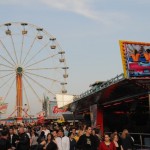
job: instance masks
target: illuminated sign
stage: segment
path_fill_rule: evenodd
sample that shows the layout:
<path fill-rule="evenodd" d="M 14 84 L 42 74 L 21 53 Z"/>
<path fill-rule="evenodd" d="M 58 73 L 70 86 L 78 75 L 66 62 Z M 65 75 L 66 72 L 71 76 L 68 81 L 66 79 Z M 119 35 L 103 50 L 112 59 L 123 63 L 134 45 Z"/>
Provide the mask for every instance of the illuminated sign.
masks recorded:
<path fill-rule="evenodd" d="M 120 49 L 121 53 L 123 68 L 125 77 L 128 78 L 133 78 L 133 77 L 137 78 L 146 77 L 150 77 L 150 43 L 139 42 L 125 41 L 119 41 L 120 45 Z"/>

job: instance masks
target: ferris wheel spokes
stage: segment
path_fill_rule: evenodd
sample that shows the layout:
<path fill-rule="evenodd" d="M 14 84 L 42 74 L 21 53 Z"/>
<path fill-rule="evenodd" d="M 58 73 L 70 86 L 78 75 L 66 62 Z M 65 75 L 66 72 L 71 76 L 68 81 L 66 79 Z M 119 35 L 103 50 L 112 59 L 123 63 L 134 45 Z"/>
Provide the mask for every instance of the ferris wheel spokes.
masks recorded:
<path fill-rule="evenodd" d="M 63 67 L 56 67 L 52 68 L 29 68 L 25 70 L 51 70 L 56 69 L 54 70 L 59 69 L 61 69 Z"/>
<path fill-rule="evenodd" d="M 25 68 L 27 68 L 31 66 L 35 65 L 44 61 L 48 60 L 48 59 L 58 55 L 60 54 L 55 54 L 50 56 L 49 56 L 46 58 L 38 61 L 28 66 L 25 66 Z"/>
<path fill-rule="evenodd" d="M 12 66 L 15 66 L 11 63 L 5 58 L 1 55 L 0 56 L 0 57 Z"/>
<path fill-rule="evenodd" d="M 16 51 L 14 41 L 12 35 L 13 34 L 10 35 L 13 47 L 13 48 L 15 55 L 17 63 L 18 64 L 17 52 Z"/>
<path fill-rule="evenodd" d="M 4 78 L 10 75 L 12 75 L 13 72 L 10 73 L 2 76 L 0 76 L 0 79 Z M 0 69 L 0 71 L 1 71 L 1 70 Z"/>
<path fill-rule="evenodd" d="M 26 55 L 22 62 L 23 65 L 30 52 L 37 38 L 35 37 L 31 45 L 30 46 L 29 50 L 28 50 Z"/>
<path fill-rule="evenodd" d="M 0 42 L 4 49 L 7 53 L 8 55 L 15 65 L 16 65 L 15 61 L 14 60 L 5 46 L 1 40 L 0 41 Z"/>
<path fill-rule="evenodd" d="M 8 75 L 13 75 L 9 78 L 8 79 L 8 80 L 1 85 L 0 88 L 1 88 L 5 85 L 11 80 L 14 75 L 14 73 L 12 74 L 12 73 Z M 5 75 L 5 77 L 6 77 L 6 76 Z"/>
<path fill-rule="evenodd" d="M 20 57 L 20 61 L 19 61 L 21 65 L 21 63 L 22 55 L 24 42 L 24 34 L 23 34 L 21 47 L 21 52 Z"/>
<path fill-rule="evenodd" d="M 46 46 L 50 43 L 49 42 L 47 43 L 41 48 L 40 49 L 37 53 L 32 56 L 26 63 L 25 65 L 26 65 L 38 55 L 45 47 L 48 47 Z"/>
<path fill-rule="evenodd" d="M 24 79 L 27 83 L 33 92 L 36 96 L 41 103 L 42 101 L 41 99 L 34 89 L 30 83 L 26 78 L 27 77 L 23 76 Z"/>
<path fill-rule="evenodd" d="M 14 83 L 16 78 L 15 77 L 7 92 L 5 96 L 4 95 L 4 100 L 6 100 L 6 99 L 9 94 L 9 92 L 10 92 L 12 87 Z"/>
<path fill-rule="evenodd" d="M 25 94 L 25 98 L 27 99 L 27 102 L 30 113 L 31 113 L 29 101 L 26 90 L 23 82 L 23 90 Z"/>
<path fill-rule="evenodd" d="M 26 23 L 21 23 L 22 27 L 23 25 L 22 36 L 23 36 L 22 39 L 21 50 L 20 59 L 20 63 L 21 65 L 22 55 L 24 44 L 24 38 L 27 33 L 28 33 L 26 29 L 25 31 L 25 26 L 29 25 Z"/>
<path fill-rule="evenodd" d="M 56 95 L 47 88 L 41 84 L 39 83 L 31 77 L 24 73 L 25 76 L 27 77 L 39 86 L 41 87 L 50 93 L 55 96 Z"/>
<path fill-rule="evenodd" d="M 8 68 L 15 69 L 13 67 L 3 64 L 0 64 L 0 66 L 3 66 Z"/>
<path fill-rule="evenodd" d="M 26 72 L 24 73 L 30 74 L 34 76 L 35 76 L 49 80 L 54 81 L 59 83 L 63 82 L 55 79 L 54 79 L 44 76 L 43 76 L 36 74 L 24 71 Z"/>

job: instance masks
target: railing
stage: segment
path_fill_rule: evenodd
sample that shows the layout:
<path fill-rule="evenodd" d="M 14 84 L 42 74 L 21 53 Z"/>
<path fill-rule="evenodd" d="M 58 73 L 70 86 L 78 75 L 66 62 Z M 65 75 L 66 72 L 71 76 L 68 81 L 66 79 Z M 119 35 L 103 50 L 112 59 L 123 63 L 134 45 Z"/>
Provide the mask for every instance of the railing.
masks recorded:
<path fill-rule="evenodd" d="M 121 80 L 125 79 L 123 72 L 122 74 L 118 75 L 115 77 L 107 81 L 102 83 L 102 84 L 95 86 L 89 90 L 85 92 L 78 96 L 75 96 L 74 101 L 76 101 L 80 99 L 88 96 L 101 90 L 110 86 L 111 85 L 121 81 Z"/>
<path fill-rule="evenodd" d="M 148 149 L 146 150 L 150 149 L 150 134 L 148 133 L 130 133 L 130 134 L 134 139 L 134 147 L 137 149 Z"/>

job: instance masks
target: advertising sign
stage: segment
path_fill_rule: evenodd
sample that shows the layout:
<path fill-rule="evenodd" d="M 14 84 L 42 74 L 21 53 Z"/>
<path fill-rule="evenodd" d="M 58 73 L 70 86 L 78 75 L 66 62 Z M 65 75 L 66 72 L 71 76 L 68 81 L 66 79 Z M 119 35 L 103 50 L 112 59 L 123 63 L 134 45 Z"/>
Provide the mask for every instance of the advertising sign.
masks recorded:
<path fill-rule="evenodd" d="M 52 119 L 57 119 L 63 116 L 61 115 L 64 114 L 69 114 L 72 113 L 66 110 L 67 109 L 62 109 L 58 108 L 57 103 L 56 101 L 50 101 L 49 104 L 49 118 Z"/>
<path fill-rule="evenodd" d="M 139 42 L 125 41 L 119 41 L 120 45 L 120 49 L 121 53 L 123 68 L 125 77 L 128 78 L 137 78 L 150 77 L 150 43 Z"/>

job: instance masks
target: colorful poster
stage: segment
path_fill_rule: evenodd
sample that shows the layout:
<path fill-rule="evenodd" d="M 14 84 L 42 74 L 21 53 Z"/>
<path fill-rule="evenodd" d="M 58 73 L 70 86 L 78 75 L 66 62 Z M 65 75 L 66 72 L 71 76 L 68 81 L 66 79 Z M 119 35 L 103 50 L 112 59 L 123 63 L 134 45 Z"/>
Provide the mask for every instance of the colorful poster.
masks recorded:
<path fill-rule="evenodd" d="M 120 41 L 120 48 L 122 59 L 123 68 L 125 77 L 128 78 L 133 78 L 133 77 L 137 78 L 146 77 L 150 77 L 150 43 L 139 42 L 125 41 Z"/>

